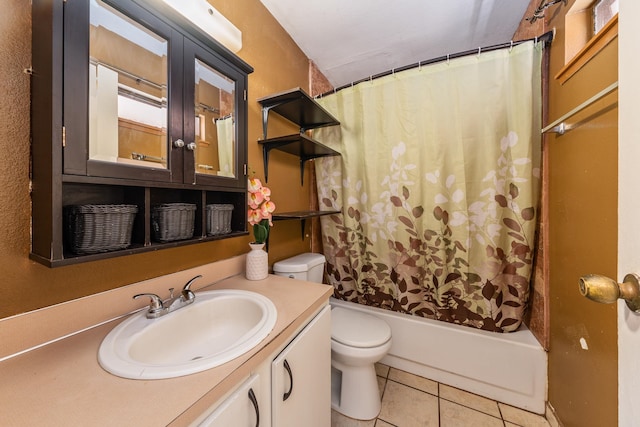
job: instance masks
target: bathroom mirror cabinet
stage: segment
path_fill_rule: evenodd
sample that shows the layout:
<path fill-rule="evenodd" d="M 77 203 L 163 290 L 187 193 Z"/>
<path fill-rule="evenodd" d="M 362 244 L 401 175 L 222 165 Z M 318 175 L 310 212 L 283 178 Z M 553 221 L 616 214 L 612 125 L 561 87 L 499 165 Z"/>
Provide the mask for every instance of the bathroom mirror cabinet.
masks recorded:
<path fill-rule="evenodd" d="M 32 258 L 48 266 L 56 266 L 141 252 L 246 234 L 247 77 L 254 69 L 159 0 L 33 0 L 32 149 Z M 93 237 L 79 234 L 77 223 L 71 231 L 67 213 L 69 208 L 102 206 L 126 206 L 137 211 L 133 220 L 130 245 L 124 247 L 78 251 L 71 241 Z M 192 236 L 173 240 L 155 238 L 158 224 L 154 215 L 154 207 L 179 204 L 195 207 Z M 207 205 L 231 207 L 231 226 L 222 233 L 211 233 Z M 106 226 L 90 221 L 89 225 L 104 229 L 120 227 L 110 222 Z M 170 228 L 177 226 L 170 222 L 159 225 Z"/>

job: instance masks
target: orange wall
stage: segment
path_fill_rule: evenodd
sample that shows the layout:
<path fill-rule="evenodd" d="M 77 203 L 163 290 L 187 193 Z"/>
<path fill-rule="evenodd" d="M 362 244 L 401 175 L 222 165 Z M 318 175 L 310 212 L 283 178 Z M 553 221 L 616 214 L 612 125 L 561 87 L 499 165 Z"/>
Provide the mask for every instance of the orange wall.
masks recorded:
<path fill-rule="evenodd" d="M 617 91 L 602 100 L 566 121 L 575 128 L 561 136 L 550 133 L 546 141 L 547 155 L 549 251 L 550 346 L 549 357 L 549 401 L 565 427 L 617 426 L 617 347 L 616 306 L 594 303 L 581 296 L 578 290 L 578 278 L 590 272 L 616 278 L 617 271 Z M 563 85 L 554 77 L 565 64 L 564 40 L 565 36 L 564 15 L 573 2 L 566 7 L 559 7 L 546 15 L 551 16 L 548 28 L 556 28 L 556 37 L 551 47 L 549 101 L 548 116 L 550 123 L 617 80 L 617 37 L 605 47 Z M 581 346 L 581 338 L 586 342 L 587 348 Z"/>
<path fill-rule="evenodd" d="M 29 147 L 29 76 L 22 71 L 31 64 L 31 17 L 29 4 L 23 0 L 5 0 L 0 18 L 0 89 L 4 99 L 0 106 L 0 189 L 0 275 L 0 318 L 69 300 L 237 255 L 246 253 L 251 236 L 206 243 L 142 254 L 51 269 L 31 261 L 28 257 L 30 246 Z M 243 49 L 237 54 L 256 69 L 249 77 L 249 120 L 248 131 L 249 165 L 258 177 L 263 177 L 262 154 L 257 142 L 262 134 L 261 113 L 257 98 L 294 87 L 308 88 L 308 59 L 258 0 L 210 0 L 212 4 L 242 31 Z M 303 188 L 299 183 L 299 163 L 295 157 L 275 152 L 271 157 L 269 185 L 278 211 L 307 210 L 309 201 L 308 171 Z M 276 222 L 271 235 L 269 253 L 270 263 L 309 249 L 310 239 L 301 240 L 299 223 L 295 221 Z M 281 132 L 291 132 L 291 126 L 282 121 L 273 120 L 274 128 Z"/>

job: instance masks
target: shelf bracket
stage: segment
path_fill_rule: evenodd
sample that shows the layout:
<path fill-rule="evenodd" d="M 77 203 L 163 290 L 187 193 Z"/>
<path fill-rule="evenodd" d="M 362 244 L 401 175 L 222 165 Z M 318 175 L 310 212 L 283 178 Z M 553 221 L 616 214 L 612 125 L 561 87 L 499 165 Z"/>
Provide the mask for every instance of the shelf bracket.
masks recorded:
<path fill-rule="evenodd" d="M 305 231 L 306 218 L 305 220 L 304 218 L 300 220 L 301 226 L 301 238 L 303 242 L 305 237 L 305 235 L 304 237 Z"/>
<path fill-rule="evenodd" d="M 267 106 L 263 106 L 262 109 L 263 132 L 263 139 L 265 140 L 267 139 L 267 135 L 268 123 L 269 113 L 271 109 L 283 104 L 285 102 L 279 102 L 281 103 L 277 103 Z"/>
<path fill-rule="evenodd" d="M 304 173 L 305 163 L 308 159 L 300 157 L 300 170 L 301 186 L 305 185 L 304 184 Z"/>
<path fill-rule="evenodd" d="M 271 148 L 266 145 L 263 145 L 263 166 L 265 178 L 265 183 L 268 183 L 268 173 L 269 153 Z"/>

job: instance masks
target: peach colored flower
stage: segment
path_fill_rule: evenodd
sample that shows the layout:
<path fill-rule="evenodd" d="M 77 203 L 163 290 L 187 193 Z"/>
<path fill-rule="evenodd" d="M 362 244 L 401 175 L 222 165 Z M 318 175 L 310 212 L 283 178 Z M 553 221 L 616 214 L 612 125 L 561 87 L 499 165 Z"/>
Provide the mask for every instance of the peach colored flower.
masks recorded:
<path fill-rule="evenodd" d="M 258 209 L 249 209 L 248 212 L 248 221 L 250 225 L 253 225 L 257 224 L 263 219 L 261 211 Z"/>
<path fill-rule="evenodd" d="M 249 178 L 248 181 L 248 191 L 253 193 L 259 191 L 263 188 L 262 184 L 260 180 L 256 178 Z"/>
<path fill-rule="evenodd" d="M 248 195 L 248 203 L 250 208 L 253 209 L 258 209 L 260 205 L 265 199 L 263 194 L 259 191 L 255 192 L 249 192 Z"/>
<path fill-rule="evenodd" d="M 247 197 L 249 210 L 247 211 L 248 223 L 254 227 L 254 236 L 257 243 L 264 243 L 268 237 L 269 231 L 269 227 L 273 226 L 272 217 L 272 213 L 276 210 L 276 205 L 270 200 L 271 190 L 267 187 L 262 185 L 261 181 L 256 178 L 248 178 L 248 192 Z"/>

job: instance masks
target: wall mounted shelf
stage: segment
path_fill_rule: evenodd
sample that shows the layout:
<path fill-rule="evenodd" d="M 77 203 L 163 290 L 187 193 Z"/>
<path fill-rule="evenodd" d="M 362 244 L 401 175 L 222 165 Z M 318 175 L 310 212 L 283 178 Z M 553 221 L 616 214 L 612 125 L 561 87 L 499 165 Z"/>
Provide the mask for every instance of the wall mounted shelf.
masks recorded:
<path fill-rule="evenodd" d="M 267 137 L 267 129 L 269 112 L 272 111 L 276 113 L 299 126 L 302 133 L 307 130 L 321 127 L 339 125 L 339 121 L 335 118 L 300 88 L 296 88 L 262 98 L 257 100 L 262 105 L 263 117 L 263 133 L 265 140 Z"/>
<path fill-rule="evenodd" d="M 295 88 L 283 92 L 259 99 L 258 100 L 262 107 L 263 125 L 263 140 L 257 141 L 262 145 L 265 179 L 266 183 L 268 179 L 268 172 L 269 154 L 271 150 L 277 150 L 300 157 L 301 186 L 304 184 L 304 168 L 306 161 L 319 157 L 334 156 L 339 156 L 340 153 L 322 144 L 305 134 L 306 130 L 329 126 L 340 125 L 339 121 L 335 118 L 300 88 Z M 268 118 L 271 111 L 299 126 L 300 130 L 299 134 L 289 135 L 271 138 L 267 138 Z M 340 213 L 340 211 L 296 211 L 276 214 L 273 215 L 273 221 L 292 220 L 301 220 L 301 236 L 304 241 L 306 219 Z"/>

